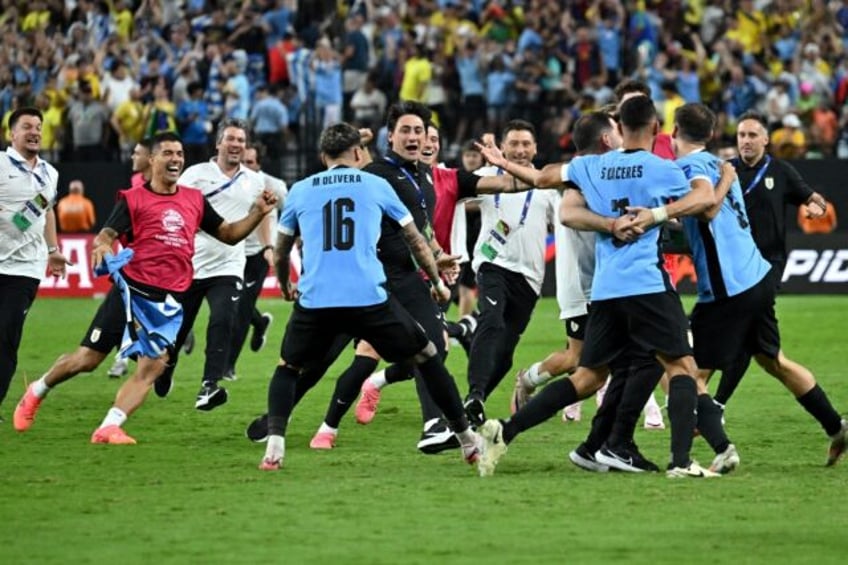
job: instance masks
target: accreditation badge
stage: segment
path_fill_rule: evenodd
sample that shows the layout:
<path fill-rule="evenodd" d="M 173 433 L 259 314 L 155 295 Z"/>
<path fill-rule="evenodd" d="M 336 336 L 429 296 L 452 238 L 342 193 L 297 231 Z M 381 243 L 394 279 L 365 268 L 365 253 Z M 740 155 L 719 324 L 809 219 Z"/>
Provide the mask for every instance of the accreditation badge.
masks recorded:
<path fill-rule="evenodd" d="M 765 177 L 764 182 L 766 189 L 771 190 L 775 187 L 774 177 L 768 176 L 769 177 Z"/>

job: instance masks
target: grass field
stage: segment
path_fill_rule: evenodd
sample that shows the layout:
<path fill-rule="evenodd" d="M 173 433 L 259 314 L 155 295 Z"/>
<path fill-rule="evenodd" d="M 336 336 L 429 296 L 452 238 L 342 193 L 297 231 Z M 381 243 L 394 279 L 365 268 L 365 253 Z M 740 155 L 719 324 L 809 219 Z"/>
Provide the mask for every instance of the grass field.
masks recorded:
<path fill-rule="evenodd" d="M 7 422 L 0 427 L 0 564 L 158 563 L 605 563 L 619 560 L 634 563 L 845 563 L 847 550 L 845 501 L 848 463 L 824 469 L 827 441 L 821 429 L 778 384 L 753 368 L 729 405 L 727 430 L 743 456 L 737 473 L 711 481 L 671 481 L 660 475 L 589 474 L 570 465 L 565 455 L 585 436 L 594 403 L 587 403 L 582 423 L 549 422 L 515 440 L 494 477 L 482 479 L 453 452 L 429 457 L 415 451 L 421 422 L 413 387 L 407 383 L 386 390 L 376 420 L 366 429 L 346 419 L 333 452 L 312 452 L 307 444 L 321 420 L 336 375 L 350 357 L 348 353 L 298 408 L 290 426 L 285 470 L 266 474 L 256 470 L 264 448 L 243 438 L 244 424 L 264 410 L 267 382 L 274 366 L 288 306 L 277 300 L 262 303 L 276 316 L 269 345 L 258 354 L 244 352 L 228 404 L 207 414 L 193 410 L 205 341 L 200 331 L 197 352 L 182 359 L 173 393 L 165 401 L 153 396 L 125 427 L 140 443 L 130 447 L 94 446 L 87 443 L 121 383 L 104 376 L 108 365 L 57 388 L 45 402 L 35 425 L 25 435 L 14 432 L 10 415 L 28 380 L 36 379 L 60 353 L 74 349 L 97 306 L 95 300 L 37 300 L 27 321 L 17 377 L 0 412 Z M 811 368 L 838 408 L 848 407 L 844 320 L 848 297 L 781 297 L 778 305 L 786 353 Z M 563 335 L 552 299 L 542 301 L 516 355 L 516 367 L 526 365 L 560 346 Z M 660 464 L 667 460 L 668 431 L 640 431 L 636 437 L 645 454 Z M 511 376 L 487 405 L 489 416 L 506 416 Z M 449 366 L 465 393 L 465 356 L 459 348 L 449 357 Z M 712 455 L 702 440 L 696 440 L 695 456 L 708 464 Z"/>

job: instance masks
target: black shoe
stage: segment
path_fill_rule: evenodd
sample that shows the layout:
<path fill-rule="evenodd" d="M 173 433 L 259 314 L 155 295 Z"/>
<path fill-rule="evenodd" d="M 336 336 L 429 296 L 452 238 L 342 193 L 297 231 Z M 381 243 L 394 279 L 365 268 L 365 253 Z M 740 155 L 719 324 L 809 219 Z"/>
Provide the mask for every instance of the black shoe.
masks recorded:
<path fill-rule="evenodd" d="M 193 329 L 188 332 L 183 345 L 183 351 L 186 355 L 190 355 L 194 348 L 196 343 L 195 336 Z"/>
<path fill-rule="evenodd" d="M 585 470 L 593 472 L 606 472 L 610 470 L 608 465 L 600 463 L 596 460 L 595 455 L 586 445 L 585 443 L 581 443 L 578 447 L 569 453 L 569 458 L 572 463 Z"/>
<path fill-rule="evenodd" d="M 248 426 L 245 432 L 247 438 L 254 442 L 261 443 L 266 442 L 268 438 L 268 414 L 266 413 L 253 420 Z"/>
<path fill-rule="evenodd" d="M 417 449 L 423 453 L 428 454 L 436 454 L 449 449 L 458 449 L 460 445 L 458 438 L 442 420 L 436 420 L 422 432 L 421 437 L 417 445 Z"/>
<path fill-rule="evenodd" d="M 628 472 L 640 473 L 641 472 L 658 472 L 659 468 L 656 464 L 646 459 L 639 451 L 634 442 L 626 445 L 618 446 L 611 448 L 605 444 L 595 453 L 595 460 L 599 463 L 609 466 L 611 470 L 615 469 Z"/>
<path fill-rule="evenodd" d="M 209 411 L 227 402 L 228 396 L 226 389 L 218 386 L 217 382 L 211 381 L 204 381 L 198 393 L 195 405 L 196 409 L 205 411 Z"/>
<path fill-rule="evenodd" d="M 253 327 L 250 343 L 250 350 L 257 353 L 265 344 L 267 340 L 267 334 L 269 326 L 273 320 L 273 316 L 270 313 L 266 312 L 261 315 L 260 320 Z"/>
<path fill-rule="evenodd" d="M 486 420 L 483 401 L 481 399 L 474 397 L 468 397 L 463 406 L 465 412 L 470 425 L 476 428 L 481 426 Z"/>
<path fill-rule="evenodd" d="M 157 396 L 161 398 L 167 397 L 173 388 L 173 367 L 167 367 L 161 376 L 160 375 L 154 383 L 154 391 Z"/>

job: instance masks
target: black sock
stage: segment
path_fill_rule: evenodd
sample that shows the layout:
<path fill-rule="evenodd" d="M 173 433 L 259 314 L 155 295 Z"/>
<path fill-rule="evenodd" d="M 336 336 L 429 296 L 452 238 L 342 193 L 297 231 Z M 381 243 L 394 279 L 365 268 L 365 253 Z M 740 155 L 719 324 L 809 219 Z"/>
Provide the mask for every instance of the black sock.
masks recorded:
<path fill-rule="evenodd" d="M 751 362 L 751 356 L 747 354 L 746 353 L 734 360 L 729 367 L 722 371 L 720 380 L 714 396 L 714 400 L 725 406 L 740 383 L 746 372 Z"/>
<path fill-rule="evenodd" d="M 330 400 L 324 421 L 329 427 L 338 428 L 341 421 L 357 397 L 363 383 L 377 367 L 378 361 L 368 356 L 357 355 L 346 371 L 338 378 L 333 396 Z"/>
<path fill-rule="evenodd" d="M 509 443 L 520 433 L 538 425 L 548 420 L 563 408 L 579 400 L 573 384 L 570 379 L 566 378 L 551 382 L 538 393 L 520 410 L 504 423 L 503 437 L 505 442 Z"/>
<path fill-rule="evenodd" d="M 469 426 L 454 379 L 448 372 L 439 356 L 433 356 L 418 365 L 423 381 L 432 399 L 444 415 L 451 430 L 456 433 L 465 431 Z"/>
<path fill-rule="evenodd" d="M 414 365 L 408 362 L 398 362 L 400 363 L 395 363 L 389 366 L 385 369 L 385 377 L 387 384 L 391 384 L 413 379 L 414 375 L 413 369 Z"/>
<path fill-rule="evenodd" d="M 728 438 L 721 422 L 723 412 L 719 406 L 713 400 L 710 395 L 705 393 L 698 396 L 697 421 L 697 427 L 701 435 L 714 451 L 717 454 L 723 453 L 731 443 Z"/>
<path fill-rule="evenodd" d="M 622 395 L 607 442 L 608 446 L 613 447 L 633 444 L 634 440 L 635 430 L 644 407 L 660 380 L 664 371 L 662 366 L 653 359 L 647 359 L 631 365 L 628 370 L 628 377 L 625 381 Z"/>
<path fill-rule="evenodd" d="M 294 404 L 294 398 L 298 373 L 295 369 L 288 366 L 277 366 L 268 387 L 268 435 L 276 435 L 285 436 L 287 426 Z"/>
<path fill-rule="evenodd" d="M 832 436 L 841 430 L 841 417 L 831 404 L 826 394 L 817 383 L 811 390 L 796 399 L 821 425 L 828 436 Z"/>
<path fill-rule="evenodd" d="M 693 435 L 697 420 L 697 388 L 694 378 L 688 375 L 677 375 L 670 378 L 668 402 L 668 413 L 671 426 L 671 462 L 674 467 L 688 467 L 691 461 L 690 454 L 693 441 Z"/>
<path fill-rule="evenodd" d="M 625 386 L 627 370 L 614 372 L 608 386 L 602 402 L 591 422 L 591 429 L 583 443 L 587 450 L 593 454 L 600 449 L 609 436 L 614 424 L 618 407 L 620 403 Z"/>
<path fill-rule="evenodd" d="M 458 338 L 463 336 L 466 331 L 466 327 L 460 323 L 454 322 L 447 322 L 445 323 L 447 333 L 450 338 Z"/>

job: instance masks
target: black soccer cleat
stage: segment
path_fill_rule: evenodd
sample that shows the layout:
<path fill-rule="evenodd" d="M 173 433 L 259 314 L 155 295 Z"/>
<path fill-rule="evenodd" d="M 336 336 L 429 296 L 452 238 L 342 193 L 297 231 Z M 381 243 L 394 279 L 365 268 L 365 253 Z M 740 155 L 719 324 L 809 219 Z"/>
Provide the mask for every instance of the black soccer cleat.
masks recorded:
<path fill-rule="evenodd" d="M 463 406 L 467 418 L 471 426 L 477 428 L 481 426 L 486 420 L 483 401 L 481 399 L 474 397 L 468 397 Z"/>
<path fill-rule="evenodd" d="M 266 413 L 254 419 L 247 427 L 245 431 L 245 434 L 248 439 L 254 442 L 261 443 L 266 442 L 268 438 L 268 414 Z"/>
<path fill-rule="evenodd" d="M 195 406 L 196 409 L 204 411 L 210 411 L 215 408 L 226 403 L 228 399 L 228 394 L 226 390 L 213 381 L 204 381 L 197 395 Z"/>
<path fill-rule="evenodd" d="M 636 473 L 647 472 L 659 472 L 659 467 L 654 463 L 644 457 L 639 451 L 635 443 L 630 442 L 629 444 L 618 446 L 611 448 L 605 443 L 595 454 L 595 458 L 596 462 L 607 466 L 612 470 L 617 470 Z"/>
<path fill-rule="evenodd" d="M 440 420 L 436 420 L 422 432 L 421 437 L 417 445 L 417 449 L 423 453 L 428 454 L 436 454 L 449 449 L 458 449 L 460 446 L 459 440 L 446 424 L 446 423 Z"/>
<path fill-rule="evenodd" d="M 250 350 L 257 353 L 265 344 L 267 340 L 267 335 L 269 327 L 273 320 L 273 316 L 268 312 L 266 312 L 261 315 L 260 319 L 253 327 L 250 343 Z"/>

